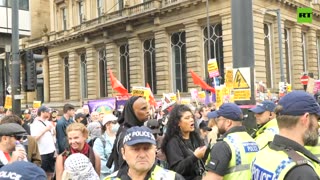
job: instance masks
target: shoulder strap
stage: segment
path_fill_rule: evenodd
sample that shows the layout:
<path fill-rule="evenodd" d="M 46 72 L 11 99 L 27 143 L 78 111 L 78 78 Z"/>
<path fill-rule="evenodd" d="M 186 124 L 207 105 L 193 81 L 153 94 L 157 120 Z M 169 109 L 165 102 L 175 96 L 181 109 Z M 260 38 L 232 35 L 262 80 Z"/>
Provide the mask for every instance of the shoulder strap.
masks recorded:
<path fill-rule="evenodd" d="M 103 145 L 104 150 L 105 149 L 106 143 L 105 137 L 104 139 L 101 135 L 99 138 L 101 141 Z"/>
<path fill-rule="evenodd" d="M 299 154 L 295 151 L 291 149 L 285 149 L 286 154 L 299 166 L 299 165 L 303 165 L 308 164 L 308 160 L 304 157 Z"/>
<path fill-rule="evenodd" d="M 43 121 L 39 119 L 38 121 L 39 121 L 45 126 L 47 126 Z"/>

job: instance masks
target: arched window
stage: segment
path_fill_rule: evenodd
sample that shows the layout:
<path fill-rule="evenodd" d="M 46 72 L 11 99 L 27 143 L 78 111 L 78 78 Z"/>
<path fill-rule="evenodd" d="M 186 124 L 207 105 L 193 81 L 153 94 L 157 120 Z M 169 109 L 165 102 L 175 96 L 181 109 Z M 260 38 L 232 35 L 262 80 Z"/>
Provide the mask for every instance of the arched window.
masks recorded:
<path fill-rule="evenodd" d="M 99 72 L 100 92 L 100 97 L 106 97 L 107 95 L 107 69 L 106 53 L 106 49 L 104 48 L 102 49 L 100 49 L 98 53 L 99 68 Z"/>
<path fill-rule="evenodd" d="M 172 69 L 173 77 L 173 90 L 175 91 L 179 90 L 181 92 L 188 92 L 187 85 L 187 75 L 186 54 L 186 42 L 185 31 L 181 32 L 176 32 L 171 35 L 171 41 L 172 55 L 173 71 Z"/>
<path fill-rule="evenodd" d="M 124 44 L 119 47 L 120 52 L 120 65 L 121 81 L 122 85 L 130 92 L 130 75 L 129 58 L 129 45 L 128 44 Z"/>
<path fill-rule="evenodd" d="M 80 55 L 81 69 L 81 88 L 82 98 L 88 98 L 88 87 L 87 80 L 88 82 L 87 75 L 87 62 L 86 55 L 87 54 L 83 53 Z"/>
<path fill-rule="evenodd" d="M 144 62 L 145 68 L 144 66 L 145 74 L 145 83 L 147 83 L 149 84 L 152 91 L 155 95 L 157 93 L 156 82 L 156 62 L 155 57 L 156 59 L 155 52 L 155 40 L 154 38 L 152 39 L 148 39 L 144 41 L 143 46 L 144 58 Z"/>
<path fill-rule="evenodd" d="M 70 99 L 70 84 L 69 77 L 70 79 L 69 74 L 69 57 L 67 56 L 65 57 L 64 58 L 64 83 L 65 95 L 65 99 L 68 99 L 66 100 Z"/>

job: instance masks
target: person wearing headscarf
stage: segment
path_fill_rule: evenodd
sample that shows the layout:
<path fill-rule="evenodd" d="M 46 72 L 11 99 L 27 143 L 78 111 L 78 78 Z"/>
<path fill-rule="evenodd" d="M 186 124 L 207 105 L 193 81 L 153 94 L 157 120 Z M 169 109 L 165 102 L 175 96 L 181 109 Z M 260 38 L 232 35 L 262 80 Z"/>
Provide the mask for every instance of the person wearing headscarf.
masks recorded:
<path fill-rule="evenodd" d="M 99 176 L 98 175 L 93 167 L 92 163 L 90 163 L 90 159 L 83 154 L 80 153 L 76 153 L 71 155 L 65 160 L 64 165 L 64 170 L 62 176 L 62 180 L 99 180 Z"/>
<path fill-rule="evenodd" d="M 121 153 L 121 149 L 123 146 L 123 139 L 125 134 L 127 130 L 128 129 L 134 126 L 143 126 L 146 121 L 148 120 L 149 114 L 149 105 L 145 98 L 144 98 L 140 96 L 134 96 L 129 99 L 125 105 L 123 112 L 118 120 L 120 127 L 117 133 L 115 142 L 112 151 L 111 155 L 107 163 L 107 167 L 111 168 L 111 167 L 114 162 L 114 171 L 118 170 L 122 165 L 125 165 L 125 161 L 124 161 Z"/>

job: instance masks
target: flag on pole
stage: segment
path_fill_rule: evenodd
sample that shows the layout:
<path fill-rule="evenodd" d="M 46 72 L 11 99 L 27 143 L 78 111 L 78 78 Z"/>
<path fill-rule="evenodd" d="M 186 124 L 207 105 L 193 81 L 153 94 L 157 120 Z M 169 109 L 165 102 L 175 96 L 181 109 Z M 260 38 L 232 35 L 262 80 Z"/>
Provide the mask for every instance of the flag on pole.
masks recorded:
<path fill-rule="evenodd" d="M 128 94 L 128 90 L 121 84 L 121 82 L 116 79 L 113 74 L 110 68 L 109 71 L 110 78 L 112 89 L 113 89 L 117 91 L 122 95 Z"/>
<path fill-rule="evenodd" d="M 191 75 L 193 79 L 194 84 L 200 85 L 203 89 L 211 91 L 213 93 L 215 93 L 215 88 L 214 88 L 210 86 L 205 82 L 195 73 L 191 70 L 190 71 Z"/>
<path fill-rule="evenodd" d="M 149 90 L 150 94 L 149 95 L 149 104 L 155 107 L 157 106 L 157 104 L 155 100 L 154 96 L 148 83 L 147 82 L 146 86 Z"/>

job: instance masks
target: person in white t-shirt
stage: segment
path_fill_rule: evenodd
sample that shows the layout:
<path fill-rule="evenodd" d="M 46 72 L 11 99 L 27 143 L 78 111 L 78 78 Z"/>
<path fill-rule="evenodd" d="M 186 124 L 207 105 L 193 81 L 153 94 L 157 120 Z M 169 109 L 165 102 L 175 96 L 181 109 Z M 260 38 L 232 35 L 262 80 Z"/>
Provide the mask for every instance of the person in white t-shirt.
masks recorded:
<path fill-rule="evenodd" d="M 55 159 L 54 159 L 56 148 L 55 149 L 54 138 L 54 129 L 51 122 L 49 121 L 48 120 L 50 116 L 50 109 L 44 106 L 41 106 L 38 110 L 37 115 L 38 115 L 33 122 L 30 127 L 31 132 L 31 136 L 34 136 L 37 141 L 38 146 L 42 161 L 41 168 L 46 172 L 48 179 L 48 180 L 52 178 L 54 171 L 55 163 L 54 165 Z"/>

